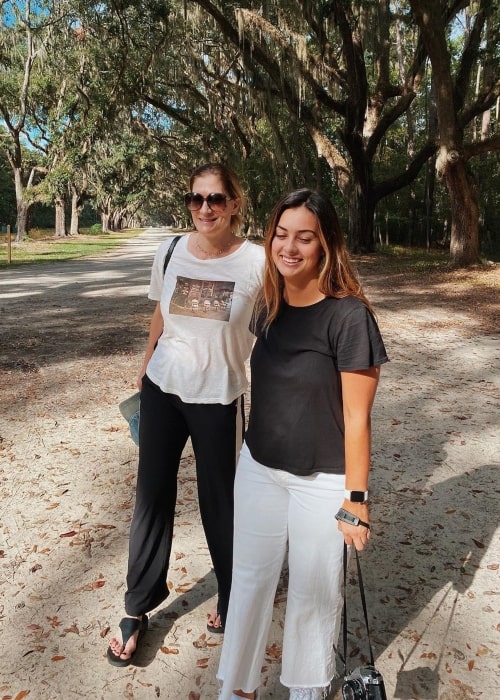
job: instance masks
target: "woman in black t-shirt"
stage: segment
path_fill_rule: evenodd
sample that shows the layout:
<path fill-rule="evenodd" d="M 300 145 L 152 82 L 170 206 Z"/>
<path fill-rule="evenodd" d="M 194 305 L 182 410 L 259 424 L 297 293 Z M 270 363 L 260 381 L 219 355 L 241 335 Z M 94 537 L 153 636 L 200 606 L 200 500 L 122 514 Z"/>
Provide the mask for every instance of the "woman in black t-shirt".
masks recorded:
<path fill-rule="evenodd" d="M 337 216 L 331 203 L 313 190 L 301 189 L 281 198 L 272 213 L 266 235 L 266 264 L 261 309 L 255 323 L 256 340 L 251 360 L 251 413 L 236 475 L 233 580 L 218 678 L 222 683 L 220 700 L 257 697 L 276 589 L 288 546 L 289 581 L 283 644 L 281 683 L 290 689 L 290 700 L 318 700 L 326 696 L 335 671 L 334 645 L 338 636 L 342 605 L 341 585 L 343 542 L 362 551 L 369 539 L 368 479 L 370 464 L 370 416 L 379 378 L 380 366 L 388 360 L 374 316 L 351 266 Z M 340 506 L 358 519 L 358 525 L 334 520 Z"/>

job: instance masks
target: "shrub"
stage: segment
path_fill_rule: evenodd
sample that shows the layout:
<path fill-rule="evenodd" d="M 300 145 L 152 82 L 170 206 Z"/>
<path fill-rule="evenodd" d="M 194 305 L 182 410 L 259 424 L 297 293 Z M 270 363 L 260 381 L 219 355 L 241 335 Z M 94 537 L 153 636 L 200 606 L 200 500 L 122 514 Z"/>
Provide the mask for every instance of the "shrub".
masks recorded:
<path fill-rule="evenodd" d="M 90 227 L 89 231 L 89 235 L 98 235 L 102 233 L 102 225 L 99 223 L 95 223 Z"/>

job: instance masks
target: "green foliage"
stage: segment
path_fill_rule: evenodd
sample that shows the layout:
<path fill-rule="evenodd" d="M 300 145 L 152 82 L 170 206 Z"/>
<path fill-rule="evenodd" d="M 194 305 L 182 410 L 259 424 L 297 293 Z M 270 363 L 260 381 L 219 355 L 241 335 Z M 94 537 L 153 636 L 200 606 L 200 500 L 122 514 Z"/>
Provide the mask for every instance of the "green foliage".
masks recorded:
<path fill-rule="evenodd" d="M 89 235 L 98 235 L 102 234 L 102 225 L 97 223 L 92 225 L 88 231 Z"/>
<path fill-rule="evenodd" d="M 261 230 L 277 197 L 290 188 L 308 186 L 320 189 L 334 200 L 347 230 L 353 193 L 363 190 L 363 197 L 377 200 L 375 233 L 381 241 L 423 246 L 446 238 L 450 221 L 447 194 L 441 183 L 436 183 L 432 219 L 426 222 L 428 183 L 424 167 L 409 188 L 397 183 L 432 134 L 433 106 L 430 69 L 420 48 L 419 33 L 406 0 L 389 3 L 298 3 L 294 0 L 233 2 L 132 0 L 122 3 L 44 0 L 33 7 L 29 25 L 21 15 L 21 3 L 12 2 L 0 4 L 0 108 L 20 130 L 24 198 L 50 205 L 56 197 L 78 196 L 79 209 L 86 201 L 117 229 L 135 219 L 185 226 L 190 220 L 181 202 L 192 167 L 210 159 L 228 162 L 242 177 L 249 200 L 247 226 L 250 233 Z M 498 242 L 498 159 L 471 162 L 480 193 L 485 250 Z M 449 23 L 448 43 L 454 70 L 459 66 L 476 4 Z M 498 70 L 498 23 L 489 22 L 479 58 L 484 85 Z M 15 154 L 16 140 L 0 127 L 0 154 Z M 0 166 L 0 213 L 13 196 Z M 21 93 L 31 41 L 33 49 L 24 113 Z M 469 140 L 478 139 L 480 117 L 464 129 Z M 474 101 L 475 79 L 467 83 L 467 103 Z M 349 60 L 356 56 L 356 81 Z M 492 112 L 491 134 L 498 128 Z"/>

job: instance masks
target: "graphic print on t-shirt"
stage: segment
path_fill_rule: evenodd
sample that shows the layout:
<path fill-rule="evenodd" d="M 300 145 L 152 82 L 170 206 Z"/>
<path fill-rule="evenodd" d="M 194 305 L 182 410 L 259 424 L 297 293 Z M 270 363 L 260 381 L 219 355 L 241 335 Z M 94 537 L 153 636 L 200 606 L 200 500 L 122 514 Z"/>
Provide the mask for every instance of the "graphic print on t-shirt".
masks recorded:
<path fill-rule="evenodd" d="M 193 279 L 181 276 L 177 276 L 175 288 L 170 301 L 169 312 L 173 314 L 226 321 L 229 321 L 234 292 L 235 282 L 225 281 L 213 281 Z"/>

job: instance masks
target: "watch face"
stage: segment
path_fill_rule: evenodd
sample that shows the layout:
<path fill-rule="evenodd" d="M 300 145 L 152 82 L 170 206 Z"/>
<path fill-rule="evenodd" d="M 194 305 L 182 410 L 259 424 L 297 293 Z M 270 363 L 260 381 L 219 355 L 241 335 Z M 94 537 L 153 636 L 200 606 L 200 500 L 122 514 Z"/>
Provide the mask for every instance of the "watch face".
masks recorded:
<path fill-rule="evenodd" d="M 351 491 L 350 494 L 350 500 L 351 502 L 362 503 L 365 501 L 365 492 L 361 491 Z"/>

